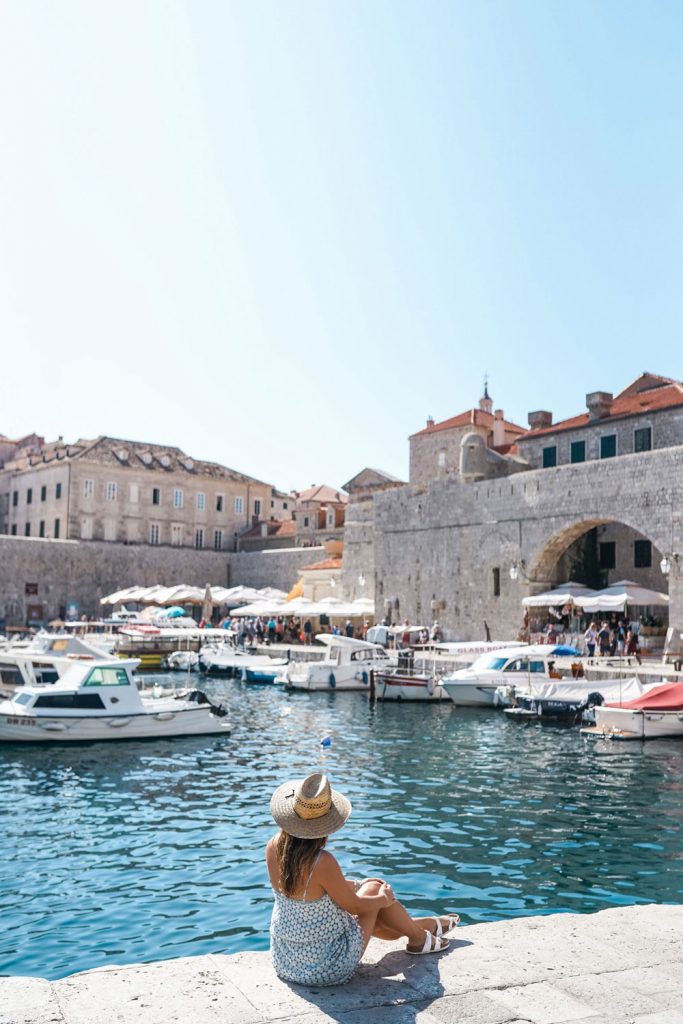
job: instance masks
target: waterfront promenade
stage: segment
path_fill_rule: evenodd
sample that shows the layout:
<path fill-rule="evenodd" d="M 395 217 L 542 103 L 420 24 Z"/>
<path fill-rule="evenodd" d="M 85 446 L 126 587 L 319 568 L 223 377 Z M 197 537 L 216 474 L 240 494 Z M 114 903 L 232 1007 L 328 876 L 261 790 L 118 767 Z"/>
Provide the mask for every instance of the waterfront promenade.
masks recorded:
<path fill-rule="evenodd" d="M 440 956 L 415 957 L 403 952 L 402 944 L 372 943 L 356 976 L 345 986 L 315 989 L 287 985 L 275 978 L 267 952 L 199 956 L 144 965 L 114 966 L 76 974 L 52 983 L 36 978 L 0 978 L 0 1024 L 213 1024 L 262 1024 L 266 1022 L 364 1024 L 557 1024 L 683 1024 L 683 906 L 649 905 L 610 909 L 591 915 L 556 914 L 475 925 L 458 929 L 449 951 Z"/>

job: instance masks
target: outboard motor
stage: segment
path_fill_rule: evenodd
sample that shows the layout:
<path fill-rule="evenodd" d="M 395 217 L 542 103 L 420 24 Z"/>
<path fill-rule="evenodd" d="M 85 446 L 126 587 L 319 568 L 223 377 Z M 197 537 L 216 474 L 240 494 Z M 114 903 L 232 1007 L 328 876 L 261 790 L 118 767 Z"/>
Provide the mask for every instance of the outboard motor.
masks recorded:
<path fill-rule="evenodd" d="M 580 717 L 583 722 L 591 724 L 595 723 L 595 717 L 592 713 L 592 709 L 597 706 L 602 706 L 604 703 L 604 696 L 599 692 L 591 692 L 585 699 L 577 709 L 577 717 Z"/>
<path fill-rule="evenodd" d="M 212 713 L 218 717 L 224 717 L 227 713 L 227 709 L 221 705 L 215 704 L 211 701 L 204 691 L 196 689 L 188 693 L 185 699 L 189 702 L 193 702 L 200 705 L 205 704 L 209 705 Z"/>

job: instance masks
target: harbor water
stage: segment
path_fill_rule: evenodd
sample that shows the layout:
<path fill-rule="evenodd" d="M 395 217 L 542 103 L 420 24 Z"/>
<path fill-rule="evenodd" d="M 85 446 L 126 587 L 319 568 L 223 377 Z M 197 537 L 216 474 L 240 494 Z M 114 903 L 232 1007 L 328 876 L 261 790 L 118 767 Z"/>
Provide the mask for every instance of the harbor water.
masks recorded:
<path fill-rule="evenodd" d="M 2 857 L 0 863 L 0 974 L 57 977 L 98 966 L 267 947 L 271 902 L 262 850 L 274 827 L 268 812 L 269 796 L 278 783 L 322 769 L 353 802 L 353 817 L 329 843 L 349 877 L 386 876 L 411 911 L 457 910 L 465 923 L 560 911 L 589 912 L 627 903 L 683 901 L 683 744 L 673 741 L 621 744 L 586 740 L 574 729 L 518 725 L 496 711 L 461 710 L 449 703 L 372 705 L 359 693 L 300 694 L 226 680 L 207 687 L 228 705 L 233 728 L 231 736 L 68 746 L 2 745 Z"/>

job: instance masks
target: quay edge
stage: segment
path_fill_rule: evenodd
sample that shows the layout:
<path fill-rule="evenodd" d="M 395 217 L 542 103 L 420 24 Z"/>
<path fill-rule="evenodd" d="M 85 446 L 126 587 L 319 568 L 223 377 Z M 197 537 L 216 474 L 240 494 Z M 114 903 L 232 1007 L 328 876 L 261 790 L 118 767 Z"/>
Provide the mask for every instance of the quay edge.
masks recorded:
<path fill-rule="evenodd" d="M 98 968 L 53 982 L 31 977 L 0 977 L 0 1024 L 224 1024 L 259 1024 L 269 1022 L 362 1024 L 370 1019 L 375 1024 L 561 1024 L 683 1024 L 683 905 L 649 905 L 610 908 L 593 914 L 553 914 L 462 927 L 455 933 L 449 950 L 440 956 L 412 956 L 403 952 L 403 944 L 373 941 L 356 976 L 345 986 L 313 989 L 287 985 L 275 977 L 267 951 L 228 955 L 215 954 L 144 964 Z"/>

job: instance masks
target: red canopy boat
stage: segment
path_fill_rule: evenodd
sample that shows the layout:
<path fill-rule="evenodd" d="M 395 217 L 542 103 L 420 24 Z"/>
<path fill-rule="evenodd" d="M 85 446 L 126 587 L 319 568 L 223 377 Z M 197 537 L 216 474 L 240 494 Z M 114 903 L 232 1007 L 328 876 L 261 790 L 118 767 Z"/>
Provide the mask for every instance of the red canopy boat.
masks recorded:
<path fill-rule="evenodd" d="M 660 686 L 654 687 L 646 693 L 630 701 L 621 703 L 617 702 L 609 702 L 605 707 L 621 708 L 635 710 L 662 711 L 683 711 L 683 683 L 667 683 Z"/>

